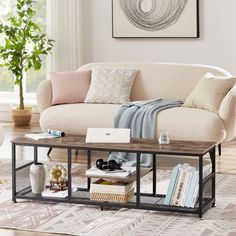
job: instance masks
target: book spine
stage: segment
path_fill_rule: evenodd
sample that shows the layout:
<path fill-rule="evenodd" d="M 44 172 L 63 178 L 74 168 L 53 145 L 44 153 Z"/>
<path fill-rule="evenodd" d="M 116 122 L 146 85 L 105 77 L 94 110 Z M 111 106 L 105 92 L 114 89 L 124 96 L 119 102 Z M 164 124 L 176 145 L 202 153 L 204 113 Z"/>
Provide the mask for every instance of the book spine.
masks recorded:
<path fill-rule="evenodd" d="M 199 175 L 199 171 L 197 170 L 192 173 L 192 177 L 191 179 L 189 191 L 188 191 L 186 200 L 185 205 L 185 207 L 191 207 L 192 200 L 195 188 L 197 183 L 198 183 Z"/>
<path fill-rule="evenodd" d="M 182 204 L 183 207 L 187 206 L 186 205 L 189 194 L 191 187 L 192 177 L 193 179 L 193 174 L 194 170 L 191 170 L 189 173 L 188 183 L 187 184 L 184 198 Z"/>
<path fill-rule="evenodd" d="M 185 202 L 186 202 L 190 187 L 190 185 L 192 180 L 193 172 L 197 169 L 194 167 L 189 166 L 184 170 L 187 170 L 188 171 L 186 181 L 185 183 L 187 184 L 184 186 L 184 191 L 182 196 L 181 199 L 180 206 L 184 207 L 185 206 Z"/>
<path fill-rule="evenodd" d="M 172 205 L 173 203 L 173 199 L 175 195 L 177 186 L 179 181 L 180 175 L 180 169 L 179 167 L 177 171 L 178 171 L 175 182 L 175 184 L 173 188 L 173 189 L 170 200 L 170 204 L 168 205 Z"/>
<path fill-rule="evenodd" d="M 194 208 L 196 204 L 198 199 L 199 189 L 199 184 L 198 182 L 195 188 L 192 200 L 191 205 L 191 206 L 189 207 Z"/>
<path fill-rule="evenodd" d="M 181 166 L 179 165 L 178 165 L 174 167 L 172 171 L 170 179 L 170 184 L 169 182 L 167 193 L 164 200 L 164 204 L 166 205 L 170 205 L 172 194 L 175 187 L 176 181 L 178 177 L 178 168 Z"/>
<path fill-rule="evenodd" d="M 182 170 L 183 170 L 190 165 L 187 163 L 183 163 L 185 164 L 181 164 L 178 168 L 178 179 L 177 177 L 176 181 L 173 191 L 171 199 L 170 204 L 173 205 L 176 198 L 177 198 L 178 190 L 182 176 L 183 172 Z"/>
<path fill-rule="evenodd" d="M 184 207 L 185 199 L 186 199 L 187 191 L 189 187 L 189 183 L 191 178 L 191 172 L 187 171 L 186 176 L 184 182 L 184 184 L 180 200 L 180 202 L 179 206 Z"/>
<path fill-rule="evenodd" d="M 176 206 L 179 206 L 182 193 L 184 185 L 184 183 L 186 175 L 187 172 L 182 169 L 180 171 L 180 175 L 178 183 L 176 187 L 176 191 L 174 196 L 173 199 L 172 204 Z"/>

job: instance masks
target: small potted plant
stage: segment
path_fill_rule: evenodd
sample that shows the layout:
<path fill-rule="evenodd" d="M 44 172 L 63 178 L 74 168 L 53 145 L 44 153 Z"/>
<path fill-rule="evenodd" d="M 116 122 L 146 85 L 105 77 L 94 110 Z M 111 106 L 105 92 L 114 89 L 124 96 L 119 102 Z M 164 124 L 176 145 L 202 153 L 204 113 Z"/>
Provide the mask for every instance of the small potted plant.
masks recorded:
<path fill-rule="evenodd" d="M 16 13 L 8 18 L 6 24 L 0 23 L 0 36 L 3 42 L 0 46 L 0 50 L 1 66 L 7 67 L 9 71 L 13 74 L 14 78 L 14 82 L 19 88 L 19 106 L 13 108 L 12 111 L 13 120 L 17 126 L 28 125 L 30 124 L 32 107 L 25 107 L 24 102 L 24 94 L 23 81 L 24 73 L 31 69 L 38 70 L 40 69 L 42 64 L 41 57 L 43 55 L 47 55 L 52 49 L 54 40 L 48 38 L 45 33 L 43 33 L 41 28 L 35 23 L 33 19 L 36 14 L 36 11 L 33 6 L 33 0 L 16 0 Z"/>

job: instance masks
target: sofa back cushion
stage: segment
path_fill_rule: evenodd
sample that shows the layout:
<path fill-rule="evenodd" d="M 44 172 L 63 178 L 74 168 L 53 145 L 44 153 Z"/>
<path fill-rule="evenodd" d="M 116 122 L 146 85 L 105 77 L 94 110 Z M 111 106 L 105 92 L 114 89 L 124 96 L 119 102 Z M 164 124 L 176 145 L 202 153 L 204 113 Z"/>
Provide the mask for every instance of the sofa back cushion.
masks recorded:
<path fill-rule="evenodd" d="M 73 103 L 77 103 L 84 102 L 91 82 L 91 71 L 89 70 L 84 70 L 86 71 L 66 72 L 50 72 L 50 76 L 52 85 L 52 105 L 60 104 Z"/>
<path fill-rule="evenodd" d="M 197 83 L 202 77 L 206 72 L 210 72 L 216 75 L 223 76 L 230 76 L 230 73 L 220 68 L 211 66 L 185 64 L 169 63 L 133 62 L 103 62 L 99 63 L 95 63 L 87 64 L 82 66 L 77 70 L 89 70 L 95 66 L 105 66 L 124 67 L 137 69 L 139 72 L 136 76 L 134 82 L 131 92 L 131 101 L 138 100 L 144 100 L 160 98 L 175 100 L 180 100 L 184 101 Z"/>

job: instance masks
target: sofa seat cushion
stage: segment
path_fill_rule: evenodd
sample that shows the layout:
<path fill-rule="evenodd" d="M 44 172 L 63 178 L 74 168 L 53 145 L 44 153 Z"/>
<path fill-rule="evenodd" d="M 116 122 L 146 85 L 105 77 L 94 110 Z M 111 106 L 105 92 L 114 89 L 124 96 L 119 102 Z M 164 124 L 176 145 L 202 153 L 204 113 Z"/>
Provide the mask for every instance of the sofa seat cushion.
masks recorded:
<path fill-rule="evenodd" d="M 170 140 L 178 140 L 201 141 L 214 141 L 220 144 L 224 140 L 226 136 L 226 132 L 223 123 L 218 115 L 209 111 L 195 108 L 177 107 L 178 108 L 173 108 L 165 110 L 159 113 L 157 117 L 157 125 L 156 130 L 158 137 L 162 129 L 169 132 Z"/>
<path fill-rule="evenodd" d="M 171 140 L 212 141 L 219 143 L 223 141 L 226 135 L 226 131 L 222 122 L 218 115 L 209 111 L 195 108 L 177 107 L 178 108 L 173 108 L 162 111 L 157 115 L 157 126 L 156 130 L 158 138 L 161 130 L 168 131 Z M 113 127 L 114 116 L 122 105 L 114 104 L 84 104 L 72 104 L 53 106 L 43 111 L 40 118 L 40 124 L 43 131 L 45 131 L 49 128 L 61 130 L 68 134 L 86 134 L 87 128 L 94 128 Z"/>
<path fill-rule="evenodd" d="M 43 111 L 40 117 L 40 125 L 42 130 L 45 131 L 49 128 L 63 130 L 67 134 L 86 134 L 87 128 L 96 128 L 113 127 L 114 116 L 117 112 L 121 106 L 120 104 L 89 104 L 79 103 L 77 104 L 71 104 L 59 105 L 50 107 Z"/>

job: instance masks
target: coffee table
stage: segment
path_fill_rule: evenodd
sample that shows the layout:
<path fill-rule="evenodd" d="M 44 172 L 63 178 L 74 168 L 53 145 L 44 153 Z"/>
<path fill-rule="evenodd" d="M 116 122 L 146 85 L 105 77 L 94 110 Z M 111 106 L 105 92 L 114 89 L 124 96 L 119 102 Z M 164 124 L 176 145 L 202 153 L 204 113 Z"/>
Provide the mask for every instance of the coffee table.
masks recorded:
<path fill-rule="evenodd" d="M 167 145 L 162 145 L 158 144 L 157 140 L 145 139 L 132 139 L 130 143 L 126 144 L 89 143 L 85 143 L 85 136 L 66 136 L 61 138 L 38 140 L 34 140 L 29 138 L 23 137 L 12 139 L 12 199 L 15 203 L 17 199 L 25 199 L 45 201 L 64 202 L 71 203 L 86 204 L 110 207 L 114 207 L 144 209 L 163 211 L 197 214 L 201 218 L 206 211 L 215 204 L 215 142 L 191 141 L 173 141 Z M 124 152 L 129 152 L 136 153 L 136 192 L 133 201 L 126 203 L 118 203 L 89 200 L 90 178 L 87 179 L 87 188 L 78 188 L 78 191 L 72 193 L 72 179 L 71 175 L 72 155 L 72 150 L 87 150 L 87 168 L 91 168 L 91 155 L 93 151 Z M 194 208 L 179 207 L 163 204 L 164 195 L 157 194 L 156 183 L 156 161 L 158 155 L 163 155 L 172 156 L 189 156 L 198 158 L 199 172 L 199 198 L 198 205 Z M 32 194 L 30 186 L 16 191 L 16 176 L 17 172 L 25 168 L 38 161 L 38 148 L 42 147 L 67 149 L 68 192 L 68 196 L 65 198 L 56 198 L 39 196 Z M 140 168 L 140 157 L 141 153 L 147 153 L 152 154 L 153 163 L 152 172 L 152 193 L 140 193 L 140 186 L 141 173 Z M 17 157 L 16 146 L 29 146 L 33 147 L 34 153 L 32 162 L 16 167 L 16 159 Z M 212 173 L 203 179 L 203 158 L 208 152 L 209 154 L 212 166 Z M 210 183 L 210 196 L 205 197 L 204 192 L 205 186 Z"/>

